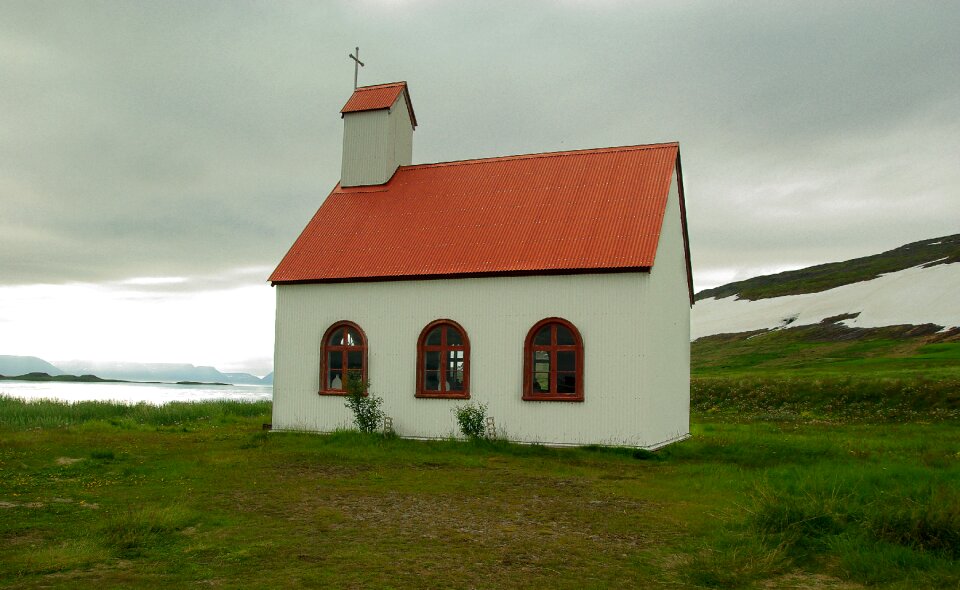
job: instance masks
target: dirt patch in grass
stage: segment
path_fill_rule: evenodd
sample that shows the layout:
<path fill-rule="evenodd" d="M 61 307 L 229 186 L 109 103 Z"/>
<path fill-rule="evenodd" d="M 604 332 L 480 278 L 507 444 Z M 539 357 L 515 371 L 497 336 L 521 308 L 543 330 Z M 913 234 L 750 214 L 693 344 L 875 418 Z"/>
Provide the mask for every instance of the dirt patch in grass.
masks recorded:
<path fill-rule="evenodd" d="M 19 503 L 4 501 L 0 501 L 0 508 L 29 508 L 33 509 L 42 508 L 45 506 L 43 502 L 31 502 Z"/>
<path fill-rule="evenodd" d="M 805 572 L 792 572 L 776 578 L 765 581 L 761 586 L 765 588 L 788 588 L 800 590 L 816 590 L 823 589 L 852 590 L 864 588 L 865 586 L 851 582 L 847 582 L 831 576 L 820 574 L 813 574 Z"/>

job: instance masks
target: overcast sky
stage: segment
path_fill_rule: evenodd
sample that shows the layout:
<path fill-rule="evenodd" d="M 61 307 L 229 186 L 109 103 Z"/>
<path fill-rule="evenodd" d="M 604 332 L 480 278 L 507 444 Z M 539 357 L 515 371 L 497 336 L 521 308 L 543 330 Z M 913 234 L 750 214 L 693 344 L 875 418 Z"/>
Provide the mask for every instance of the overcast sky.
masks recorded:
<path fill-rule="evenodd" d="M 879 252 L 918 239 L 960 233 L 960 2 L 627 2 L 607 1 L 523 2 L 358 1 L 340 2 L 2 2 L 0 6 L 0 354 L 36 355 L 51 360 L 83 359 L 187 362 L 265 373 L 272 359 L 273 293 L 265 280 L 339 177 L 342 125 L 338 112 L 352 91 L 353 66 L 346 54 L 361 46 L 360 84 L 407 80 L 419 124 L 414 137 L 414 163 L 533 152 L 680 141 L 694 273 L 697 290 L 749 276 Z"/>

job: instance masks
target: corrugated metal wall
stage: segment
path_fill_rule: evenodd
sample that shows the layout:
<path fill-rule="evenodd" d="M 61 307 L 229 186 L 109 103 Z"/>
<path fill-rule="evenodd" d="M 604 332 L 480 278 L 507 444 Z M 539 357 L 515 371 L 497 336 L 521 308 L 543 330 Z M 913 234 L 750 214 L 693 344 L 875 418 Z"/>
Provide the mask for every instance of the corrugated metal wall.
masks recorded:
<path fill-rule="evenodd" d="M 327 431 L 350 426 L 352 418 L 341 397 L 318 396 L 320 337 L 331 324 L 341 319 L 358 323 L 368 335 L 370 391 L 384 398 L 384 407 L 400 436 L 445 437 L 458 433 L 453 409 L 464 401 L 414 398 L 417 338 L 426 323 L 442 318 L 454 319 L 466 329 L 471 343 L 471 401 L 486 403 L 504 437 L 516 441 L 562 444 L 605 444 L 653 447 L 688 434 L 689 420 L 689 308 L 677 192 L 674 181 L 654 273 L 517 277 L 278 286 L 273 424 L 275 428 Z M 583 335 L 584 357 L 584 403 L 522 401 L 523 344 L 527 332 L 540 318 L 560 316 L 574 323 Z"/>
<path fill-rule="evenodd" d="M 397 166 L 403 166 L 412 164 L 412 143 L 413 127 L 409 117 L 409 112 L 406 107 L 402 93 L 389 112 L 392 126 L 393 144 L 393 162 L 394 168 L 389 172 L 392 175 Z"/>
<path fill-rule="evenodd" d="M 399 165 L 410 165 L 412 154 L 412 127 L 402 94 L 390 110 L 385 109 L 344 114 L 344 136 L 341 181 L 342 186 L 351 186 L 383 184 L 389 180 Z"/>
<path fill-rule="evenodd" d="M 648 290 L 636 304 L 642 307 L 647 305 L 657 313 L 645 314 L 645 328 L 650 335 L 643 339 L 643 357 L 637 361 L 649 368 L 645 383 L 649 389 L 641 394 L 641 405 L 646 431 L 653 440 L 668 441 L 683 437 L 689 433 L 690 347 L 690 301 L 687 283 L 687 271 L 681 223 L 677 177 L 673 176 L 655 261 L 647 284 Z"/>

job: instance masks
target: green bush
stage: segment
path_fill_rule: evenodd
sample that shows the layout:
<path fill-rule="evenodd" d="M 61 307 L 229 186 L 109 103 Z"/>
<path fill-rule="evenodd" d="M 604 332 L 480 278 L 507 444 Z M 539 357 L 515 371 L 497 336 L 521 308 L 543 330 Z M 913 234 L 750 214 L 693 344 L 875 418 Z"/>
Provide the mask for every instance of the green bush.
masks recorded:
<path fill-rule="evenodd" d="M 471 439 L 477 439 L 484 438 L 485 434 L 485 427 L 487 404 L 466 404 L 455 408 L 456 417 L 461 433 L 465 436 Z"/>
<path fill-rule="evenodd" d="M 368 395 L 369 382 L 356 375 L 348 374 L 345 383 L 347 394 L 345 406 L 351 410 L 354 416 L 354 423 L 360 432 L 371 433 L 379 430 L 383 422 L 385 414 L 381 408 L 383 399 L 372 395 Z"/>

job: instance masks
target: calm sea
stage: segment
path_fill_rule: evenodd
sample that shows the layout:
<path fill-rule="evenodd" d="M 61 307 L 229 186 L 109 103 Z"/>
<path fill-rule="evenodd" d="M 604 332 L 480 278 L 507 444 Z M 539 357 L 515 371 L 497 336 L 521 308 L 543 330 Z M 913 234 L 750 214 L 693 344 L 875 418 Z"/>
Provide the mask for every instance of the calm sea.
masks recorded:
<path fill-rule="evenodd" d="M 114 401 L 132 404 L 142 402 L 158 405 L 176 401 L 181 402 L 206 401 L 220 399 L 243 401 L 272 400 L 272 386 L 238 385 L 219 386 L 215 385 L 187 385 L 165 384 L 120 383 L 33 382 L 29 381 L 0 381 L 0 394 L 29 400 L 40 399 L 52 399 L 71 402 L 80 401 Z"/>

